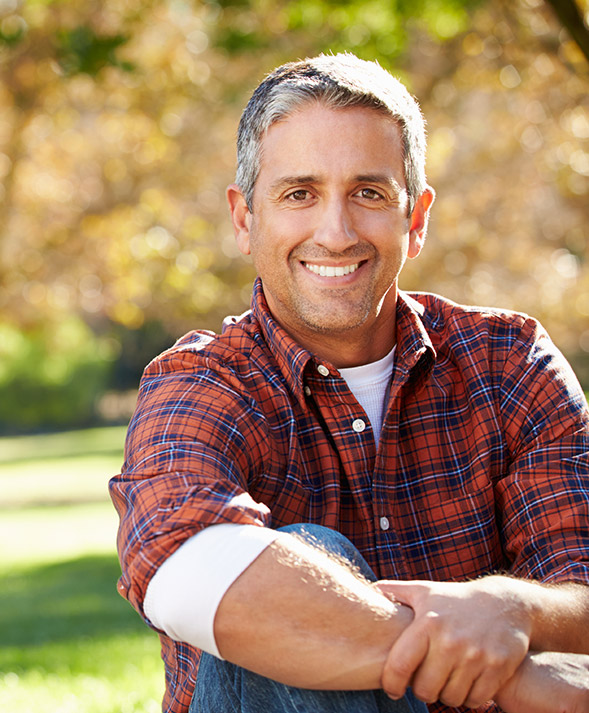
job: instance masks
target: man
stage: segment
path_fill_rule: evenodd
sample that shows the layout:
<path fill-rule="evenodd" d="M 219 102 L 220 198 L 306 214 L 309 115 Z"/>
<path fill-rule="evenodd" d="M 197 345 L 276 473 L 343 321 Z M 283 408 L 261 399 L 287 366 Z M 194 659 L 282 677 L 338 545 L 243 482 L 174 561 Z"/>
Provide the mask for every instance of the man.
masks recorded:
<path fill-rule="evenodd" d="M 128 435 L 125 466 L 110 488 L 120 518 L 121 591 L 160 634 L 166 669 L 165 711 L 415 711 L 449 711 L 461 706 L 521 713 L 589 710 L 589 413 L 574 374 L 537 323 L 522 314 L 463 307 L 430 294 L 407 295 L 398 290 L 398 276 L 406 259 L 420 255 L 434 194 L 425 179 L 425 132 L 420 110 L 405 88 L 377 65 L 339 54 L 278 67 L 255 91 L 239 124 L 237 179 L 227 192 L 238 247 L 252 258 L 258 273 L 250 313 L 226 320 L 222 334 L 192 332 L 147 367 Z"/>

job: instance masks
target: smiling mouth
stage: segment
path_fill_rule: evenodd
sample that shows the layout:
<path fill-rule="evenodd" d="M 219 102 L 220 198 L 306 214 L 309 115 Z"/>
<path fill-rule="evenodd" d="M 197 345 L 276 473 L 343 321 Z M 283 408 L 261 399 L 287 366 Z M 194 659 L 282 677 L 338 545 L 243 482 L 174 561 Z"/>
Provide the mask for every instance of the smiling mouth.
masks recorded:
<path fill-rule="evenodd" d="M 340 266 L 320 265 L 303 262 L 304 267 L 311 272 L 322 277 L 341 277 L 352 273 L 356 271 L 360 265 L 360 263 L 351 264 L 351 265 Z"/>

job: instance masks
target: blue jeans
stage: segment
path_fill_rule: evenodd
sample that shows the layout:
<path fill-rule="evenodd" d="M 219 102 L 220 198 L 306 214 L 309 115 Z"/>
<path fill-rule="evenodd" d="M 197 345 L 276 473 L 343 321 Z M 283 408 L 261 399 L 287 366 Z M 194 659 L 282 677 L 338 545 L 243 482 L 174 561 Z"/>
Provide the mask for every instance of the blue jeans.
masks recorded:
<path fill-rule="evenodd" d="M 189 713 L 427 713 L 427 706 L 416 699 L 411 691 L 407 691 L 405 697 L 398 701 L 390 700 L 382 690 L 356 691 L 327 691 L 303 689 L 284 685 L 204 653 L 200 663 L 195 690 Z M 367 579 L 375 581 L 376 577 L 362 556 L 349 540 L 339 533 L 318 525 L 306 524 L 285 527 L 280 530 L 301 535 L 311 544 L 319 543 L 321 547 L 348 560 L 360 570 Z"/>

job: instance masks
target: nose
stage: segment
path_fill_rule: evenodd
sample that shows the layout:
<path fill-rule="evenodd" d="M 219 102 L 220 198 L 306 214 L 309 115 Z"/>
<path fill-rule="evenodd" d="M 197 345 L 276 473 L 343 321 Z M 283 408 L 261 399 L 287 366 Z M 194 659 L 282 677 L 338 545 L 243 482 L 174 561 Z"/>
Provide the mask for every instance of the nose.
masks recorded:
<path fill-rule="evenodd" d="M 315 243 L 328 249 L 332 252 L 342 252 L 358 242 L 358 236 L 355 230 L 352 217 L 344 199 L 338 198 L 332 198 L 323 202 L 317 223 L 314 230 L 313 239 Z"/>

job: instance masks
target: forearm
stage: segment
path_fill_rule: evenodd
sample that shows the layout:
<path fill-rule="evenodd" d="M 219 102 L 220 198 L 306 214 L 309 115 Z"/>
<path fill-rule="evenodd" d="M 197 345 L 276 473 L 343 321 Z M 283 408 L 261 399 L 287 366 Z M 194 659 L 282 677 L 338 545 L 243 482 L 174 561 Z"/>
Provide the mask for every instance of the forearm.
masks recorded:
<path fill-rule="evenodd" d="M 486 591 L 504 601 L 504 607 L 521 612 L 520 617 L 525 629 L 529 631 L 529 648 L 533 651 L 556 651 L 589 654 L 589 587 L 583 584 L 569 582 L 546 584 L 531 580 L 519 579 L 505 576 L 493 575 L 478 581 L 485 584 Z"/>
<path fill-rule="evenodd" d="M 506 611 L 520 612 L 518 617 L 529 634 L 529 648 L 533 651 L 556 651 L 578 653 L 589 653 L 589 587 L 582 584 L 567 582 L 551 584 L 544 584 L 536 581 L 496 575 L 477 580 L 484 585 L 487 593 L 501 600 Z"/>
<path fill-rule="evenodd" d="M 413 622 L 400 635 L 391 650 L 383 673 L 383 687 L 390 694 L 401 695 L 410 683 L 416 695 L 426 702 L 441 700 L 448 705 L 476 707 L 495 695 L 515 675 L 528 650 L 589 653 L 589 587 L 570 583 L 552 585 L 500 575 L 492 575 L 465 582 L 379 581 L 379 587 L 391 597 L 411 607 L 414 613 Z"/>
<path fill-rule="evenodd" d="M 583 584 L 569 583 L 546 585 L 527 583 L 531 586 L 530 593 L 533 604 L 533 621 L 530 648 L 537 651 L 556 651 L 589 654 L 589 587 Z"/>
<path fill-rule="evenodd" d="M 411 609 L 390 601 L 368 583 L 319 551 L 288 535 L 281 535 L 234 582 L 221 601 L 215 619 L 215 636 L 220 653 L 227 660 L 285 684 L 314 689 L 368 689 L 380 687 L 383 667 L 392 644 L 412 619 Z"/>
<path fill-rule="evenodd" d="M 558 710 L 570 713 L 585 713 L 589 708 L 589 656 L 578 654 L 571 654 L 551 652 L 533 652 L 528 654 L 514 675 L 500 690 L 495 696 L 495 700 L 506 713 L 553 713 Z"/>

